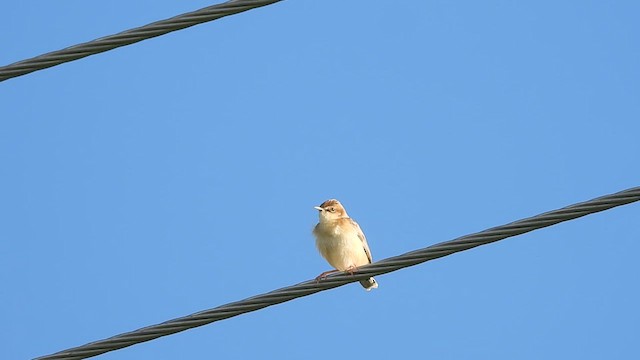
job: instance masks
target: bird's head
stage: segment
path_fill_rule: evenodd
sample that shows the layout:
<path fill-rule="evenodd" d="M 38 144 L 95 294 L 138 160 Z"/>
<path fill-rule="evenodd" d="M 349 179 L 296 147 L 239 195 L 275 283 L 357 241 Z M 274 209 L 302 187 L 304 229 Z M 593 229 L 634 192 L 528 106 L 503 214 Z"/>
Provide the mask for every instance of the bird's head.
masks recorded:
<path fill-rule="evenodd" d="M 331 199 L 324 202 L 319 206 L 313 207 L 319 211 L 319 216 L 320 222 L 324 222 L 334 220 L 341 218 L 347 218 L 348 216 L 346 211 L 342 205 L 337 199 Z"/>

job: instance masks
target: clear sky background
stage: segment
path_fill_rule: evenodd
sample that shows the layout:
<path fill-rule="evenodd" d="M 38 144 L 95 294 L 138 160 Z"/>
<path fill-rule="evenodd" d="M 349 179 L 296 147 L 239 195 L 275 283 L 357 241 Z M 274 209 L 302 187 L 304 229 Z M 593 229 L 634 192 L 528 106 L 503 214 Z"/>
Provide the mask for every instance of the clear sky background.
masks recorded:
<path fill-rule="evenodd" d="M 365 231 L 375 259 L 381 259 L 640 184 L 640 1 L 336 1 L 290 0 L 0 83 L 0 339 L 0 359 L 19 359 L 40 356 L 311 279 L 329 267 L 315 249 L 311 231 L 317 220 L 316 204 L 338 197 Z M 359 359 L 407 358 L 452 359 L 639 358 L 640 204 L 632 204 L 378 277 L 379 288 L 369 293 L 353 284 L 104 355 L 102 359 Z M 0 65 L 10 63 L 213 4 L 207 1 L 61 2 L 12 1 L 3 5 Z"/>

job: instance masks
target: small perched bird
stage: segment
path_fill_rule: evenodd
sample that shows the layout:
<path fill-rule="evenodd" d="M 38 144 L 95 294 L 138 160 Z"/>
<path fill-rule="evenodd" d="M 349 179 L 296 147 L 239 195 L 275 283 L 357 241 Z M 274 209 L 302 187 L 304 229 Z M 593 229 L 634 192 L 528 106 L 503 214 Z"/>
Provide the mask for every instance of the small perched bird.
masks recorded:
<path fill-rule="evenodd" d="M 326 201 L 319 206 L 313 207 L 319 211 L 319 222 L 314 228 L 313 233 L 316 238 L 316 245 L 321 255 L 337 270 L 325 271 L 316 278 L 318 280 L 325 278 L 327 274 L 339 271 L 347 271 L 353 274 L 359 266 L 372 263 L 372 256 L 364 234 L 357 222 L 350 218 L 342 205 L 338 200 L 331 199 Z M 378 283 L 371 277 L 360 281 L 361 285 L 368 291 L 378 287 Z"/>

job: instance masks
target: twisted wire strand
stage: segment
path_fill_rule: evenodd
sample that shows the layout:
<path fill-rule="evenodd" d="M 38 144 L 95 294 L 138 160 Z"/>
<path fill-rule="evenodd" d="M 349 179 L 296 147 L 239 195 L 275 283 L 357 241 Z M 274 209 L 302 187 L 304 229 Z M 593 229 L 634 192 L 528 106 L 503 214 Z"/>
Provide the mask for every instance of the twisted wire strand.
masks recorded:
<path fill-rule="evenodd" d="M 0 82 L 19 76 L 103 52 L 182 29 L 206 22 L 278 2 L 283 0 L 233 0 L 214 5 L 167 19 L 155 22 L 136 28 L 80 44 L 0 67 Z"/>
<path fill-rule="evenodd" d="M 253 311 L 325 290 L 334 288 L 376 275 L 384 274 L 431 260 L 528 232 L 640 200 L 640 187 L 633 188 L 527 218 L 448 241 L 390 258 L 362 267 L 353 275 L 342 273 L 331 275 L 320 282 L 313 280 L 308 281 L 186 316 L 118 335 L 81 346 L 38 358 L 38 360 L 51 359 L 82 359 L 200 326 Z"/>

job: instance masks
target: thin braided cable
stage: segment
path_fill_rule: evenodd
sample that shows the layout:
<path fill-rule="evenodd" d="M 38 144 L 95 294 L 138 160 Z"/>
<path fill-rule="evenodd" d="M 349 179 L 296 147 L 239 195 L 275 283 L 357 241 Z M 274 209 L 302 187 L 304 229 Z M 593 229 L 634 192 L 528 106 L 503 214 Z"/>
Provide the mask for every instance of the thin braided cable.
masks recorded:
<path fill-rule="evenodd" d="M 330 276 L 318 283 L 312 280 L 200 312 L 108 338 L 39 358 L 36 360 L 51 359 L 82 359 L 175 333 L 253 311 L 325 290 L 337 287 L 376 275 L 384 274 L 458 252 L 552 225 L 640 200 L 640 186 L 524 219 L 414 251 L 364 266 L 354 275 L 340 273 Z"/>
<path fill-rule="evenodd" d="M 283 0 L 232 0 L 167 19 L 151 23 L 144 26 L 132 29 L 84 43 L 17 62 L 0 68 L 0 82 L 15 77 L 75 60 L 162 35 L 199 24 L 267 5 L 278 2 Z"/>

